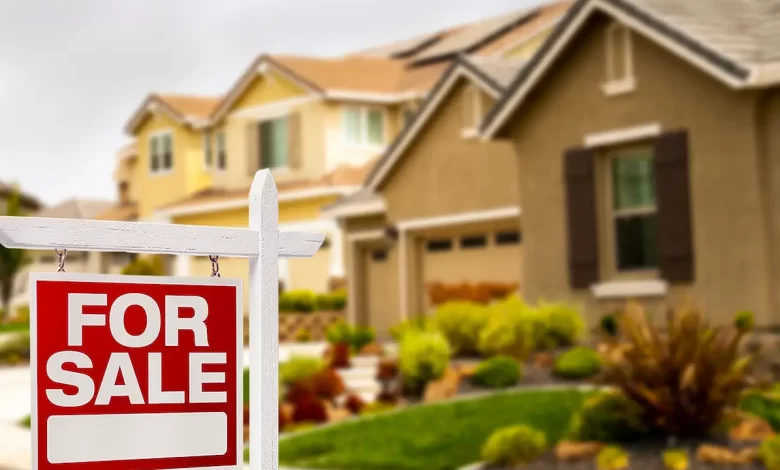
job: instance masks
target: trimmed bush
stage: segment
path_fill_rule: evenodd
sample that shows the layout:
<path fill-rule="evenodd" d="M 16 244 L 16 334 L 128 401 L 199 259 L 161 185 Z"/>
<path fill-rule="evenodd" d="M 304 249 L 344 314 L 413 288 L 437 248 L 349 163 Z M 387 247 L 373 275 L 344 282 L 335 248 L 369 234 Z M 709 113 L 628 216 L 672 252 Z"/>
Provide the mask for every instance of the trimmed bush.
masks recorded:
<path fill-rule="evenodd" d="M 759 448 L 759 459 L 768 470 L 780 470 L 780 436 L 773 436 L 762 441 Z"/>
<path fill-rule="evenodd" d="M 554 374 L 563 378 L 580 379 L 591 377 L 597 374 L 601 368 L 601 361 L 597 352 L 589 348 L 583 347 L 576 347 L 565 352 L 556 359 L 553 370 Z"/>
<path fill-rule="evenodd" d="M 374 330 L 370 327 L 356 326 L 352 329 L 350 341 L 353 351 L 357 353 L 361 351 L 366 346 L 374 341 L 376 337 Z"/>
<path fill-rule="evenodd" d="M 302 356 L 293 356 L 287 361 L 279 365 L 280 383 L 284 385 L 292 385 L 302 381 L 308 380 L 312 378 L 317 374 L 324 369 L 324 364 L 322 360 L 318 358 Z"/>
<path fill-rule="evenodd" d="M 471 382 L 479 386 L 494 388 L 503 388 L 513 386 L 520 380 L 522 373 L 521 365 L 513 358 L 506 356 L 497 356 L 483 362 L 479 365 L 471 378 Z"/>
<path fill-rule="evenodd" d="M 309 290 L 290 290 L 279 295 L 279 308 L 280 312 L 310 313 L 315 310 L 316 300 L 316 296 L 314 292 Z"/>
<path fill-rule="evenodd" d="M 436 328 L 444 335 L 452 349 L 454 355 L 459 355 L 475 353 L 478 349 L 479 336 L 488 321 L 488 309 L 484 306 L 468 302 L 457 301 L 443 304 L 434 311 L 433 320 Z"/>
<path fill-rule="evenodd" d="M 139 257 L 129 263 L 122 269 L 121 274 L 124 275 L 160 276 L 165 275 L 164 262 L 163 258 L 160 256 L 155 255 L 149 256 Z"/>
<path fill-rule="evenodd" d="M 565 303 L 554 303 L 540 302 L 537 306 L 540 316 L 546 318 L 547 333 L 555 344 L 565 346 L 571 345 L 582 339 L 586 327 L 584 319 L 579 310 L 575 307 Z"/>
<path fill-rule="evenodd" d="M 448 365 L 451 354 L 451 349 L 444 336 L 439 332 L 410 332 L 404 335 L 399 347 L 399 365 L 405 387 L 412 393 L 421 393 L 428 382 L 442 377 Z"/>
<path fill-rule="evenodd" d="M 527 464 L 536 460 L 544 454 L 548 442 L 544 433 L 526 425 L 517 425 L 497 430 L 489 437 L 482 449 L 482 459 L 491 466 L 511 466 Z"/>
<path fill-rule="evenodd" d="M 312 337 L 311 334 L 308 329 L 304 328 L 301 328 L 296 332 L 295 337 L 296 342 L 307 342 L 311 341 Z"/>
<path fill-rule="evenodd" d="M 417 316 L 393 326 L 390 330 L 391 337 L 396 341 L 401 341 L 403 336 L 408 332 L 413 331 L 431 331 L 435 329 L 435 326 L 430 317 L 422 315 L 423 316 Z"/>
<path fill-rule="evenodd" d="M 525 360 L 534 346 L 533 325 L 529 318 L 529 307 L 518 297 L 512 297 L 504 301 L 493 305 L 489 307 L 488 322 L 480 333 L 478 345 L 480 353 L 489 356 L 502 354 L 510 356 L 519 360 Z"/>
<path fill-rule="evenodd" d="M 615 442 L 631 442 L 647 435 L 648 430 L 643 421 L 639 407 L 620 393 L 614 392 L 605 392 L 589 399 L 578 413 L 572 419 L 569 432 L 571 439 L 586 441 Z"/>
<path fill-rule="evenodd" d="M 596 462 L 598 470 L 625 470 L 629 468 L 629 461 L 628 454 L 621 448 L 617 446 L 607 446 L 599 452 L 596 458 Z"/>
<path fill-rule="evenodd" d="M 752 330 L 754 326 L 754 316 L 753 312 L 749 311 L 740 311 L 735 315 L 734 322 L 734 326 L 738 331 L 747 332 Z"/>
<path fill-rule="evenodd" d="M 331 344 L 351 344 L 352 331 L 350 327 L 346 322 L 342 320 L 335 323 L 327 328 L 325 333 L 327 342 Z"/>
<path fill-rule="evenodd" d="M 347 299 L 346 290 L 338 290 L 333 292 L 320 294 L 316 295 L 315 300 L 315 309 L 319 311 L 343 311 L 346 307 Z"/>

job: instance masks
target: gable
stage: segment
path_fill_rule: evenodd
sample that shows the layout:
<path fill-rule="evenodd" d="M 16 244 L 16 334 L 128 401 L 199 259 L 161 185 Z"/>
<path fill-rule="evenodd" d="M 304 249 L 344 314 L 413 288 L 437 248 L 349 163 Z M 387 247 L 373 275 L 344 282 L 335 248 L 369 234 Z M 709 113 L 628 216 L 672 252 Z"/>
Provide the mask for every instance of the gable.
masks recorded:
<path fill-rule="evenodd" d="M 273 102 L 302 96 L 308 94 L 308 91 L 291 80 L 274 71 L 270 71 L 264 74 L 257 74 L 241 95 L 228 109 L 227 113 L 239 110 Z"/>
<path fill-rule="evenodd" d="M 174 131 L 183 128 L 182 124 L 168 115 L 168 114 L 162 111 L 148 112 L 138 125 L 134 134 L 136 136 L 142 136 L 154 132 L 167 129 Z"/>
<path fill-rule="evenodd" d="M 411 218 L 430 217 L 509 206 L 516 206 L 519 199 L 517 187 L 516 159 L 509 144 L 505 142 L 484 142 L 478 139 L 463 137 L 463 110 L 473 91 L 473 85 L 465 79 L 460 79 L 432 114 L 414 140 L 406 149 L 378 190 L 385 201 L 387 217 L 394 222 Z M 493 101 L 492 97 L 480 91 L 483 99 Z"/>

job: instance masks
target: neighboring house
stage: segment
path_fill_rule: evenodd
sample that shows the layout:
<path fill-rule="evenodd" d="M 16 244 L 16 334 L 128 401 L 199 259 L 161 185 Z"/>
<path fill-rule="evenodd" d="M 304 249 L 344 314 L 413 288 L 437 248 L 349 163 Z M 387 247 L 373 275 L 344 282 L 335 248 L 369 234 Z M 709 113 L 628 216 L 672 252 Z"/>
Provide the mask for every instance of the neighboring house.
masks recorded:
<path fill-rule="evenodd" d="M 530 300 L 557 299 L 581 302 L 593 322 L 618 308 L 629 298 L 641 299 L 652 311 L 690 299 L 715 320 L 729 321 L 737 310 L 754 311 L 758 325 L 777 325 L 780 308 L 780 153 L 780 53 L 776 28 L 765 28 L 780 21 L 780 2 L 743 0 L 669 2 L 665 0 L 580 0 L 574 5 L 487 117 L 482 128 L 484 136 L 513 144 L 517 158 L 524 233 L 523 292 Z"/>
<path fill-rule="evenodd" d="M 247 192 L 253 176 L 258 169 L 271 168 L 279 189 L 281 230 L 324 230 L 328 235 L 326 246 L 313 260 L 281 260 L 280 277 L 285 287 L 323 291 L 344 276 L 343 227 L 320 213 L 321 209 L 358 190 L 368 171 L 404 127 L 411 121 L 423 99 L 457 55 L 466 52 L 474 55 L 521 54 L 514 49 L 554 27 L 554 18 L 561 15 L 568 3 L 558 3 L 527 9 L 338 58 L 295 57 L 269 54 L 259 56 L 228 91 L 219 99 L 153 94 L 139 107 L 126 128 L 138 147 L 121 152 L 115 176 L 120 194 L 126 195 L 105 218 L 151 220 L 185 224 L 247 226 Z M 171 271 L 181 275 L 208 275 L 212 269 L 207 257 L 179 256 L 171 265 Z M 246 260 L 220 260 L 220 269 L 225 275 L 246 277 Z"/>
<path fill-rule="evenodd" d="M 517 161 L 510 145 L 504 142 L 484 142 L 478 139 L 477 130 L 484 116 L 522 65 L 523 61 L 494 58 L 473 58 L 459 57 L 437 83 L 411 124 L 398 136 L 368 177 L 364 189 L 326 209 L 325 215 L 336 218 L 346 230 L 349 289 L 349 316 L 352 321 L 373 326 L 380 336 L 387 336 L 390 326 L 428 309 L 426 286 L 433 282 L 454 283 L 467 282 L 520 282 L 522 257 Z"/>
<path fill-rule="evenodd" d="M 73 251 L 68 251 L 65 260 L 65 266 L 66 272 L 79 273 L 85 272 L 118 274 L 129 261 L 129 255 L 124 253 L 108 253 Z M 58 268 L 58 258 L 54 250 L 45 251 L 41 250 L 27 250 L 28 262 L 15 277 L 11 300 L 11 311 L 20 306 L 29 304 L 29 283 L 28 274 L 32 272 L 56 272 Z M 31 215 L 35 217 L 43 217 L 77 219 L 94 219 L 100 214 L 104 212 L 114 204 L 110 201 L 79 199 L 72 199 L 55 206 L 43 209 Z"/>

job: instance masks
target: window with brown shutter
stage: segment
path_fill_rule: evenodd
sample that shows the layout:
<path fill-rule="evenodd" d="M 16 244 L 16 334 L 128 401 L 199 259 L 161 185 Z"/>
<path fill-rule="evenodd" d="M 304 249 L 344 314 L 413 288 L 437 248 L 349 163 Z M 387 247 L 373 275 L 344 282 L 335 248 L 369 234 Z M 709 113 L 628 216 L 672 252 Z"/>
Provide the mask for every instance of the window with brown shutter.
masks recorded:
<path fill-rule="evenodd" d="M 566 208 L 568 239 L 569 275 L 571 287 L 576 289 L 587 288 L 599 280 L 597 229 L 594 174 L 595 154 L 593 149 L 578 148 L 565 151 L 564 166 L 566 194 Z"/>
<path fill-rule="evenodd" d="M 655 169 L 657 192 L 658 232 L 658 262 L 662 278 L 671 283 L 681 283 L 694 281 L 694 260 L 691 219 L 688 145 L 687 133 L 683 131 L 674 131 L 663 134 L 657 138 L 655 145 Z"/>

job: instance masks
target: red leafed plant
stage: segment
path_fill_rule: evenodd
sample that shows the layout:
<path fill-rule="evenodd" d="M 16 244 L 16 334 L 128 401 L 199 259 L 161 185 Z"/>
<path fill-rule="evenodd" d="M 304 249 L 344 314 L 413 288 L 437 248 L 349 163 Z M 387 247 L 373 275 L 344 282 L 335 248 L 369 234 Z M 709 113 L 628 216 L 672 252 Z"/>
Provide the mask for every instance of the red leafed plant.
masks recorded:
<path fill-rule="evenodd" d="M 297 423 L 304 422 L 319 422 L 317 423 L 327 422 L 328 419 L 327 410 L 323 402 L 317 399 L 305 399 L 298 402 L 294 405 L 292 420 Z"/>
<path fill-rule="evenodd" d="M 285 413 L 283 412 L 281 408 L 279 410 L 279 430 L 283 430 L 289 423 L 289 420 Z"/>
<path fill-rule="evenodd" d="M 336 398 L 344 393 L 346 388 L 343 379 L 334 369 L 326 368 L 313 377 L 312 381 L 313 385 L 313 390 L 317 397 L 325 400 L 332 401 Z"/>
<path fill-rule="evenodd" d="M 365 401 L 356 394 L 351 394 L 345 399 L 344 407 L 349 410 L 353 414 L 359 414 L 363 410 L 366 405 Z"/>
<path fill-rule="evenodd" d="M 388 380 L 392 380 L 396 378 L 398 374 L 398 365 L 395 359 L 384 359 L 379 362 L 377 374 L 377 380 L 383 381 Z"/>

